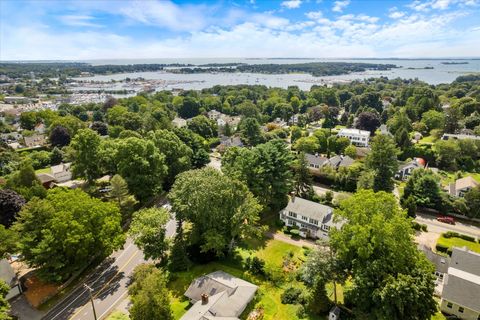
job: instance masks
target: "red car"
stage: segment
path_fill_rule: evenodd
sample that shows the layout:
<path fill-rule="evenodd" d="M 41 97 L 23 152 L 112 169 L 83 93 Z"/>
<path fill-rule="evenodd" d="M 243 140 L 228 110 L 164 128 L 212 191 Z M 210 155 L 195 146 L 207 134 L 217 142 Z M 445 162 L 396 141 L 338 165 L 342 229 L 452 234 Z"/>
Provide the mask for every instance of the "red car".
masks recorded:
<path fill-rule="evenodd" d="M 443 216 L 439 216 L 441 217 L 437 217 L 437 221 L 450 224 L 454 225 L 455 223 L 455 221 L 453 217 Z"/>

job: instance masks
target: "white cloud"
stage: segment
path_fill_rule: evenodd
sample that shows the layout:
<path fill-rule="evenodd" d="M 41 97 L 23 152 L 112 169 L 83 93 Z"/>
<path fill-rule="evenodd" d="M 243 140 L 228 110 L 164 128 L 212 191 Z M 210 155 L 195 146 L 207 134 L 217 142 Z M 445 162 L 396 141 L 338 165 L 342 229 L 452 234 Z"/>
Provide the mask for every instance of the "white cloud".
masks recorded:
<path fill-rule="evenodd" d="M 95 18 L 91 16 L 85 15 L 64 15 L 59 17 L 59 20 L 64 24 L 69 26 L 78 27 L 101 27 L 101 25 L 96 23 L 92 22 Z"/>
<path fill-rule="evenodd" d="M 388 16 L 392 19 L 398 19 L 403 17 L 404 15 L 405 17 L 405 12 L 397 11 L 392 11 L 394 12 L 390 12 Z"/>
<path fill-rule="evenodd" d="M 309 12 L 305 13 L 306 17 L 313 20 L 320 19 L 323 15 L 321 11 L 313 11 Z"/>
<path fill-rule="evenodd" d="M 301 6 L 302 2 L 301 0 L 286 0 L 288 1 L 283 1 L 281 4 L 281 6 L 286 8 L 291 9 L 299 8 Z"/>
<path fill-rule="evenodd" d="M 335 1 L 333 6 L 332 11 L 337 12 L 343 12 L 344 8 L 346 7 L 350 4 L 350 0 L 343 0 L 339 1 Z"/>

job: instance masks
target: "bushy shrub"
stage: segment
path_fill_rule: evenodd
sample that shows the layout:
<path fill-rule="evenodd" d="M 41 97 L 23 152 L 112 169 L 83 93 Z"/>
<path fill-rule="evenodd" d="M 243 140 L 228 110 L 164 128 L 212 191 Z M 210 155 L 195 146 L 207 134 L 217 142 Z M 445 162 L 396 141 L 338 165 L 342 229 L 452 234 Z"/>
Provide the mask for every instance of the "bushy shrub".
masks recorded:
<path fill-rule="evenodd" d="M 463 234 L 462 234 L 455 232 L 449 231 L 443 234 L 444 239 L 445 238 L 450 238 L 454 237 L 458 238 L 471 242 L 475 242 L 475 238 L 471 236 Z"/>
<path fill-rule="evenodd" d="M 302 289 L 293 287 L 287 287 L 281 295 L 281 300 L 282 304 L 304 304 L 306 301 L 306 299 Z"/>
<path fill-rule="evenodd" d="M 292 229 L 291 231 L 290 229 L 290 234 L 293 236 L 298 236 L 300 235 L 300 231 L 297 229 Z"/>
<path fill-rule="evenodd" d="M 420 231 L 421 229 L 421 225 L 415 221 L 412 221 L 412 228 L 415 230 Z"/>
<path fill-rule="evenodd" d="M 446 246 L 439 244 L 436 245 L 436 250 L 439 252 L 447 253 L 447 252 L 449 248 Z"/>
<path fill-rule="evenodd" d="M 265 261 L 257 257 L 248 257 L 246 260 L 245 265 L 245 269 L 251 272 L 252 274 L 257 275 L 265 275 Z"/>
<path fill-rule="evenodd" d="M 425 232 L 429 231 L 428 230 L 428 228 L 426 224 L 421 224 L 421 230 Z"/>

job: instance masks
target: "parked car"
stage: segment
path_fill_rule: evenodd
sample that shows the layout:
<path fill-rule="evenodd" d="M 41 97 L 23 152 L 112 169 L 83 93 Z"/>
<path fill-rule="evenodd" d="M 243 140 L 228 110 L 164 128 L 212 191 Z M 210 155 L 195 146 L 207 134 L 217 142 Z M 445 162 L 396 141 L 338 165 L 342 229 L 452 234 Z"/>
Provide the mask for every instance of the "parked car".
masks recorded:
<path fill-rule="evenodd" d="M 441 217 L 437 217 L 437 221 L 450 224 L 454 225 L 455 223 L 455 221 L 453 217 L 443 216 L 439 216 Z"/>

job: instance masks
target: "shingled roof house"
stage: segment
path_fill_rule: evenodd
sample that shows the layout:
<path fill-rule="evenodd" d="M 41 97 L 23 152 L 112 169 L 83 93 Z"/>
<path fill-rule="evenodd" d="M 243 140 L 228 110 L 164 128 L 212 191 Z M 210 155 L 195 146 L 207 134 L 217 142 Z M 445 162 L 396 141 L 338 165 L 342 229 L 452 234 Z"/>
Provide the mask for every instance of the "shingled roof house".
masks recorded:
<path fill-rule="evenodd" d="M 456 316 L 460 319 L 471 320 L 476 320 L 480 319 L 480 254 L 470 251 L 465 248 L 461 248 L 453 247 L 452 254 L 447 274 L 445 275 L 440 310 L 445 313 Z"/>
<path fill-rule="evenodd" d="M 480 183 L 476 181 L 473 177 L 469 176 L 462 178 L 455 181 L 455 182 L 451 183 L 447 186 L 446 190 L 451 196 L 458 197 L 464 197 L 467 192 L 479 185 L 480 185 Z"/>
<path fill-rule="evenodd" d="M 191 283 L 184 295 L 189 298 L 193 306 L 182 316 L 181 320 L 239 320 L 240 316 L 254 296 L 258 288 L 257 286 L 241 279 L 235 277 L 223 271 L 216 271 L 196 279 Z"/>
<path fill-rule="evenodd" d="M 329 231 L 331 227 L 340 227 L 342 223 L 334 223 L 333 218 L 333 208 L 318 203 L 294 196 L 292 196 L 288 204 L 279 214 L 280 219 L 288 226 L 293 227 L 299 227 L 300 236 L 304 237 L 321 238 L 328 238 Z"/>

